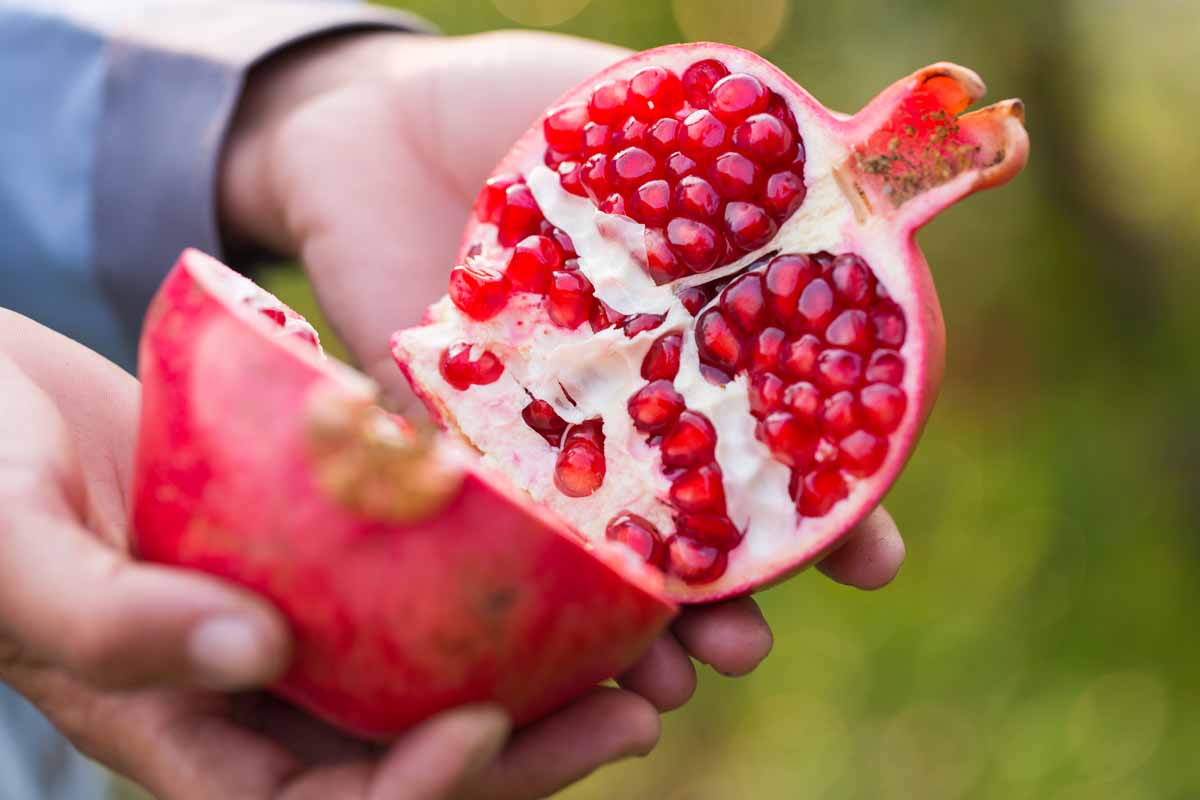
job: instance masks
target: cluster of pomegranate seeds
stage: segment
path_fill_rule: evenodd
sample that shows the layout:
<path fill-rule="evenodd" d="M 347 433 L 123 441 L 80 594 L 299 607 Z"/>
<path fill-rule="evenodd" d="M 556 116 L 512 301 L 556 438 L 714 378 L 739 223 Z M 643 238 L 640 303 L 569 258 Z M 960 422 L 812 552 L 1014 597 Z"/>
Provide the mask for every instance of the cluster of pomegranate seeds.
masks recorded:
<path fill-rule="evenodd" d="M 575 425 L 570 425 L 562 419 L 548 402 L 534 398 L 522 411 L 522 417 L 526 425 L 543 437 L 553 447 L 560 449 L 556 460 L 554 480 L 556 487 L 564 494 L 571 497 L 584 497 L 590 495 L 602 485 L 606 470 L 604 451 L 604 439 L 601 418 L 594 418 Z"/>
<path fill-rule="evenodd" d="M 663 568 L 666 551 L 661 534 L 653 523 L 640 516 L 627 512 L 623 512 L 612 519 L 608 524 L 606 530 L 606 538 L 611 541 L 617 541 L 624 544 L 651 565 L 659 568 Z"/>
<path fill-rule="evenodd" d="M 792 492 L 801 516 L 820 517 L 848 493 L 851 482 L 876 472 L 888 452 L 887 436 L 901 423 L 907 400 L 900 387 L 905 366 L 898 350 L 905 340 L 906 326 L 904 314 L 859 255 L 818 253 L 814 255 L 787 254 L 774 257 L 764 268 L 738 276 L 722 290 L 715 305 L 701 312 L 695 331 L 698 352 L 709 379 L 724 383 L 743 370 L 749 374 L 749 404 L 757 423 L 756 435 L 792 473 Z"/>
<path fill-rule="evenodd" d="M 554 108 L 543 121 L 546 144 L 545 165 L 557 170 L 564 190 L 591 199 L 601 211 L 628 216 L 646 226 L 647 273 L 660 285 L 690 273 L 706 272 L 766 243 L 802 203 L 806 190 L 803 178 L 805 152 L 796 122 L 784 99 L 748 73 L 731 73 L 720 61 L 709 59 L 694 63 L 680 76 L 661 66 L 646 66 L 628 79 L 598 82 L 587 101 Z M 477 214 L 501 227 L 501 244 L 519 239 L 531 198 L 513 178 L 504 176 L 490 180 L 477 206 Z"/>
<path fill-rule="evenodd" d="M 442 376 L 450 386 L 463 391 L 473 385 L 486 385 L 498 380 L 504 369 L 502 362 L 495 354 L 485 349 L 463 342 L 446 347 L 439 360 L 439 369 Z"/>

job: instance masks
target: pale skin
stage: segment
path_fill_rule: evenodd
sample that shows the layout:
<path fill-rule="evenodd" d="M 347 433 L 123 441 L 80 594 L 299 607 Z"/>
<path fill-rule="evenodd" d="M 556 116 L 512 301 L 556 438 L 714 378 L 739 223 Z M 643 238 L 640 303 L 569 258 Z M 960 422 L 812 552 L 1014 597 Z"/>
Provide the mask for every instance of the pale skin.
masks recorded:
<path fill-rule="evenodd" d="M 606 763 L 651 751 L 659 737 L 659 714 L 686 703 L 696 686 L 693 659 L 731 677 L 751 672 L 772 647 L 771 633 L 752 599 L 742 599 L 689 610 L 614 687 L 600 688 L 538 723 L 513 732 L 502 710 L 483 706 L 452 710 L 419 726 L 388 746 L 358 743 L 254 690 L 284 670 L 290 649 L 287 627 L 269 605 L 209 578 L 136 563 L 128 557 L 126 512 L 137 409 L 137 383 L 101 357 L 15 314 L 0 311 L 0 677 L 34 702 L 81 750 L 170 800 L 212 798 L 534 798 L 548 795 Z M 417 320 L 424 305 L 441 293 L 463 221 L 477 189 L 503 151 L 559 93 L 623 55 L 619 49 L 579 40 L 532 34 L 498 34 L 458 39 L 426 39 L 387 32 L 340 35 L 292 51 L 254 73 L 228 140 L 219 183 L 223 230 L 231 242 L 261 246 L 303 260 L 324 310 L 361 365 L 403 406 L 409 397 L 385 347 L 390 331 Z M 891 518 L 879 508 L 819 568 L 836 581 L 870 590 L 887 584 L 900 568 L 905 547 Z"/>

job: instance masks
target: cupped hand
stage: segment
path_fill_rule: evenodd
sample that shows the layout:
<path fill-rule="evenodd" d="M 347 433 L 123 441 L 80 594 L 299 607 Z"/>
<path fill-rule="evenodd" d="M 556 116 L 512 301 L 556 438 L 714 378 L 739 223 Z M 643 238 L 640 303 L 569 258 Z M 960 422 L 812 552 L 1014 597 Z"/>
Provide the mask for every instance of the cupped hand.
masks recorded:
<path fill-rule="evenodd" d="M 229 140 L 220 183 L 222 221 L 231 241 L 301 258 L 324 310 L 356 359 L 400 403 L 415 411 L 408 388 L 387 351 L 391 332 L 418 321 L 426 305 L 442 293 L 465 219 L 480 186 L 504 152 L 544 108 L 568 88 L 627 54 L 624 50 L 571 37 L 512 32 L 444 39 L 389 33 L 346 34 L 292 52 L 261 68 L 251 81 Z M 772 636 L 754 601 L 747 598 L 685 610 L 672 629 L 620 683 L 664 711 L 685 703 L 696 686 L 691 657 L 728 676 L 750 672 L 770 651 Z M 882 586 L 895 577 L 905 549 L 896 526 L 884 510 L 878 508 L 819 567 L 834 580 L 868 590 Z"/>
<path fill-rule="evenodd" d="M 254 688 L 269 682 L 287 667 L 290 645 L 286 624 L 269 605 L 231 586 L 202 575 L 139 563 L 129 557 L 127 510 L 138 403 L 136 381 L 94 353 L 18 315 L 0 310 L 0 519 L 0 679 L 27 697 L 84 753 L 136 781 L 164 800 L 315 798 L 413 800 L 483 797 L 518 800 L 545 796 L 608 761 L 649 751 L 658 737 L 658 715 L 648 701 L 627 691 L 599 688 L 558 713 L 510 736 L 508 717 L 494 707 L 465 707 L 431 718 L 386 747 L 353 740 Z"/>

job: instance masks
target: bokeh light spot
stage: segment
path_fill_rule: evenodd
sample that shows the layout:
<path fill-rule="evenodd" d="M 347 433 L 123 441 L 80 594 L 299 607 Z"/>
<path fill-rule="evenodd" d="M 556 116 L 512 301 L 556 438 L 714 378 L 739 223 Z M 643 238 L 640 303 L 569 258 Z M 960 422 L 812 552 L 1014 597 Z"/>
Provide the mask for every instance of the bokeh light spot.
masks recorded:
<path fill-rule="evenodd" d="M 751 50 L 764 50 L 772 44 L 783 30 L 789 9 L 789 0 L 745 0 L 741 2 L 726 0 L 672 0 L 674 16 L 684 38 L 693 41 L 718 41 Z"/>
<path fill-rule="evenodd" d="M 519 25 L 535 27 L 549 27 L 563 24 L 576 16 L 590 4 L 591 0 L 493 0 L 493 4 L 500 13 Z"/>
<path fill-rule="evenodd" d="M 1168 692 L 1161 679 L 1151 673 L 1136 671 L 1121 671 L 1107 674 L 1093 681 L 1079 696 L 1068 722 L 1068 740 L 1083 772 L 1093 781 L 1112 781 L 1125 777 L 1148 761 L 1162 741 L 1167 723 Z"/>

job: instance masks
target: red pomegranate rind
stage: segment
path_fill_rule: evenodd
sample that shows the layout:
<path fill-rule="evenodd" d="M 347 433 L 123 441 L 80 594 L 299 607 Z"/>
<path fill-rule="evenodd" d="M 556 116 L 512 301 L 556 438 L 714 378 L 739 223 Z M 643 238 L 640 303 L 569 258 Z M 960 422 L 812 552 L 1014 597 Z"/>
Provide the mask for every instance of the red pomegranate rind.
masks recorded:
<path fill-rule="evenodd" d="M 468 319 L 444 302 L 433 306 L 423 327 L 400 332 L 392 340 L 397 363 L 443 420 L 540 501 L 571 520 L 592 542 L 606 538 L 605 527 L 617 514 L 634 514 L 655 527 L 665 543 L 669 592 L 684 602 L 708 601 L 752 591 L 815 562 L 880 500 L 911 452 L 941 381 L 944 340 L 943 323 L 927 266 L 913 239 L 915 229 L 953 201 L 1016 175 L 1028 149 L 1017 100 L 962 114 L 983 92 L 979 78 L 959 66 L 938 63 L 895 83 L 853 117 L 830 112 L 773 66 L 752 54 L 719 44 L 668 46 L 632 56 L 565 94 L 516 144 L 495 173 L 521 181 L 536 198 L 543 228 L 558 230 L 571 242 L 571 262 L 593 288 L 589 324 L 568 330 L 545 312 L 542 295 L 514 292 L 510 307 L 486 322 Z M 567 421 L 602 418 L 607 472 L 602 487 L 581 499 L 554 489 L 552 466 L 560 454 L 515 417 L 531 398 L 547 402 Z M 441 352 L 459 340 L 495 349 L 506 371 L 493 386 L 455 390 L 430 369 Z M 471 217 L 462 248 L 501 268 L 512 256 L 489 212 Z M 707 420 L 712 432 L 698 459 L 685 458 L 696 418 Z M 581 135 L 564 132 L 563 119 L 581 127 Z"/>
<path fill-rule="evenodd" d="M 521 722 L 532 720 L 630 665 L 666 625 L 674 609 L 660 594 L 661 580 L 635 558 L 584 545 L 570 529 L 447 442 L 414 452 L 408 434 L 372 408 L 374 387 L 366 378 L 317 354 L 310 346 L 271 336 L 272 326 L 235 294 L 249 282 L 206 257 L 189 250 L 169 276 L 148 313 L 140 354 L 143 402 L 134 486 L 134 547 L 140 558 L 218 575 L 265 596 L 285 614 L 296 634 L 295 661 L 274 690 L 330 723 L 365 737 L 386 738 L 441 709 L 476 701 L 499 701 Z M 366 413 L 371 425 L 356 427 L 343 424 Z M 414 504 L 420 485 L 436 495 Z"/>

